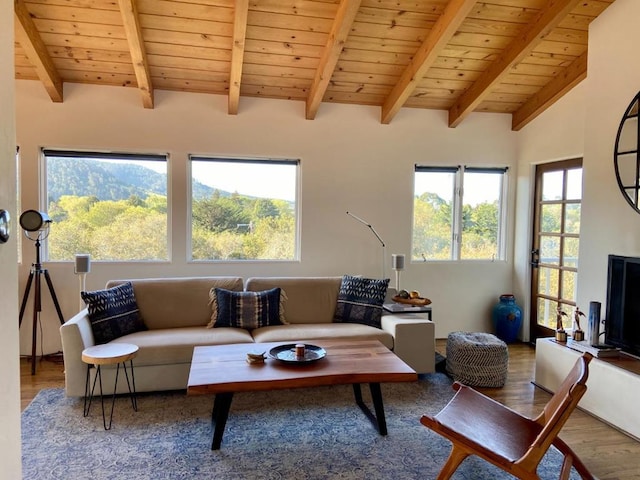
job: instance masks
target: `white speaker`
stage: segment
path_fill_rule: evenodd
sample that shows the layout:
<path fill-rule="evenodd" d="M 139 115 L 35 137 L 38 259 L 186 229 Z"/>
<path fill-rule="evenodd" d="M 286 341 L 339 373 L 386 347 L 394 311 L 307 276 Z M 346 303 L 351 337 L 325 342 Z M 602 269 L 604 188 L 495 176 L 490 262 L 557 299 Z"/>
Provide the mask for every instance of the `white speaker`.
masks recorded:
<path fill-rule="evenodd" d="M 75 254 L 75 262 L 74 273 L 78 274 L 82 274 L 89 273 L 91 269 L 91 262 L 89 254 Z"/>
<path fill-rule="evenodd" d="M 403 254 L 392 254 L 392 268 L 395 270 L 402 270 L 404 269 L 405 257 Z"/>

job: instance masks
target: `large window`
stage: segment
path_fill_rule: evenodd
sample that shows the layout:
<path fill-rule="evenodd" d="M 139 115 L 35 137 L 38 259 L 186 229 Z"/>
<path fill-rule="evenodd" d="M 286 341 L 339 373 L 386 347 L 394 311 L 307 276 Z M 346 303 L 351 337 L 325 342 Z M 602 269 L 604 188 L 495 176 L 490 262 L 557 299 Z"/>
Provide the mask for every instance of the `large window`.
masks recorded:
<path fill-rule="evenodd" d="M 191 156 L 191 260 L 293 260 L 298 258 L 297 211 L 298 160 L 234 159 Z"/>
<path fill-rule="evenodd" d="M 495 260 L 504 258 L 504 243 L 503 238 L 505 179 L 506 168 L 448 167 L 415 166 L 414 183 L 414 205 L 412 247 L 412 261 L 441 260 Z"/>
<path fill-rule="evenodd" d="M 88 253 L 95 261 L 168 261 L 167 172 L 167 155 L 149 155 L 69 151 L 44 149 L 43 153 L 46 176 L 46 188 L 47 210 L 52 222 L 47 246 L 48 260 L 57 261 L 73 260 L 76 253 Z"/>

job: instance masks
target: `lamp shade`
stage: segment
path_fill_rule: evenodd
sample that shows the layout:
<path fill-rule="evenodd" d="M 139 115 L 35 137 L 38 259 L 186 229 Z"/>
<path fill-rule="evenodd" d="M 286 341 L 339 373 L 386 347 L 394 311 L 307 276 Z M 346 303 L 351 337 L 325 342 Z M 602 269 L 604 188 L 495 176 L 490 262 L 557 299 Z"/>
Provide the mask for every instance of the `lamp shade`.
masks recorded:
<path fill-rule="evenodd" d="M 51 222 L 49 216 L 45 213 L 31 209 L 23 212 L 20 217 L 19 221 L 22 228 L 27 231 L 32 232 L 39 231 L 48 227 Z"/>

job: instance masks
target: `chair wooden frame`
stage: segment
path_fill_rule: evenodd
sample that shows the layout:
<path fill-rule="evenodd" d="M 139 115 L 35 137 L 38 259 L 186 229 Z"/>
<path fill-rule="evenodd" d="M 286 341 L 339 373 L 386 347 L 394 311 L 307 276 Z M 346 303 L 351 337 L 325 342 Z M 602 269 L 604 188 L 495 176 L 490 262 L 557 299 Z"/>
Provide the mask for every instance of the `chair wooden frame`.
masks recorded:
<path fill-rule="evenodd" d="M 437 479 L 445 480 L 450 478 L 465 458 L 471 455 L 478 456 L 520 479 L 527 480 L 539 480 L 537 469 L 540 462 L 552 444 L 563 454 L 564 458 L 559 478 L 567 480 L 572 466 L 584 480 L 596 480 L 567 444 L 557 436 L 587 389 L 588 365 L 593 356 L 586 352 L 578 360 L 556 392 L 537 417 L 529 418 L 522 415 L 467 386 L 454 382 L 456 393 L 450 402 L 435 416 L 423 415 L 421 419 L 422 424 L 450 440 L 453 444 L 450 454 Z"/>

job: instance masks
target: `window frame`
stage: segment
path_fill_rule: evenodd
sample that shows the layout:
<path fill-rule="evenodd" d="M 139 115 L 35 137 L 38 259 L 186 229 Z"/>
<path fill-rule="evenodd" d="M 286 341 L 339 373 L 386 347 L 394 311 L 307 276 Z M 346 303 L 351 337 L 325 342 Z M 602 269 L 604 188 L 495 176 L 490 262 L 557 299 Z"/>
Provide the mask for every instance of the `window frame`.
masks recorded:
<path fill-rule="evenodd" d="M 412 261 L 420 263 L 429 262 L 487 262 L 506 261 L 506 254 L 507 208 L 506 201 L 508 193 L 508 166 L 486 166 L 464 165 L 443 166 L 414 164 L 414 181 L 411 241 Z M 452 216 L 450 228 L 450 258 L 431 258 L 423 256 L 422 260 L 413 256 L 413 252 L 415 233 L 415 222 L 416 176 L 420 173 L 450 173 L 454 174 L 452 198 Z M 494 258 L 461 258 L 464 237 L 463 226 L 463 217 L 465 172 L 474 173 L 502 173 L 498 195 L 498 230 L 496 234 L 497 249 Z"/>
<path fill-rule="evenodd" d="M 167 200 L 166 221 L 166 257 L 161 259 L 153 259 L 149 260 L 141 259 L 98 259 L 92 258 L 92 262 L 99 262 L 113 264 L 121 263 L 126 264 L 142 263 L 147 264 L 164 264 L 172 262 L 172 214 L 171 201 L 172 203 L 170 164 L 171 157 L 168 152 L 132 151 L 119 151 L 92 149 L 88 150 L 48 147 L 40 147 L 40 168 L 41 176 L 39 180 L 40 205 L 41 211 L 48 212 L 49 208 L 48 187 L 48 168 L 47 157 L 90 159 L 100 160 L 141 161 L 161 161 L 166 163 L 166 196 Z M 44 238 L 42 244 L 42 260 L 53 263 L 73 263 L 76 259 L 62 260 L 50 260 L 49 255 L 49 238 Z"/>
<path fill-rule="evenodd" d="M 300 184 L 301 174 L 301 158 L 286 158 L 218 155 L 212 154 L 189 154 L 187 165 L 187 227 L 186 231 L 187 239 L 186 263 L 213 263 L 217 264 L 226 263 L 275 263 L 300 262 L 301 256 L 301 204 L 300 200 L 301 190 Z M 294 204 L 293 212 L 294 216 L 294 254 L 292 258 L 282 259 L 265 259 L 207 258 L 193 258 L 193 166 L 194 162 L 208 162 L 254 164 L 265 165 L 287 165 L 295 167 Z"/>

